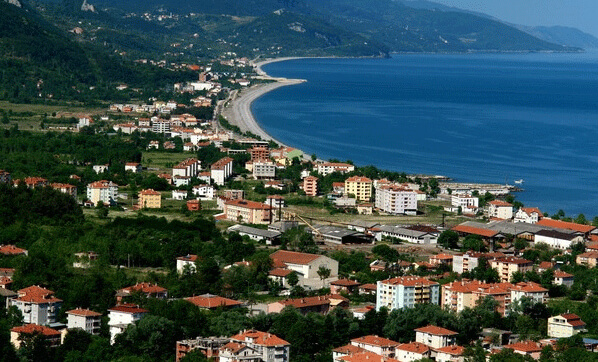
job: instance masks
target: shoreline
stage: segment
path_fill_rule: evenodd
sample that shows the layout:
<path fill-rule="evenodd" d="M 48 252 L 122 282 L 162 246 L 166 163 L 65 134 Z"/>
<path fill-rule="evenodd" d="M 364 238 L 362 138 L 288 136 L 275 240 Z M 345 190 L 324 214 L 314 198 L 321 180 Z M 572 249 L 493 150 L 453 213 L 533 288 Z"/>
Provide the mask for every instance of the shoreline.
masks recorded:
<path fill-rule="evenodd" d="M 281 87 L 299 84 L 307 81 L 303 79 L 276 78 L 270 76 L 260 68 L 263 66 L 270 63 L 303 58 L 297 57 L 288 57 L 286 58 L 278 58 L 268 59 L 254 64 L 258 75 L 257 79 L 268 80 L 274 81 L 270 83 L 253 85 L 248 88 L 233 92 L 227 103 L 223 108 L 221 115 L 228 120 L 229 123 L 238 127 L 244 132 L 250 132 L 260 137 L 266 141 L 273 141 L 284 147 L 288 147 L 287 145 L 268 134 L 259 124 L 251 110 L 251 106 L 253 102 L 269 92 Z"/>

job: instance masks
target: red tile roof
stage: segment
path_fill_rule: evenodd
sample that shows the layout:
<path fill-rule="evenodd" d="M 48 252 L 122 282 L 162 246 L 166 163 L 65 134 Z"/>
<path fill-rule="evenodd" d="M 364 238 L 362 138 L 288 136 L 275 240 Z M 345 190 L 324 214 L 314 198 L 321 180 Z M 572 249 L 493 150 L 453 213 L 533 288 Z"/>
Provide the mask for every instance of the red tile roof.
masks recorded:
<path fill-rule="evenodd" d="M 494 201 L 490 201 L 489 204 L 492 205 L 500 207 L 512 207 L 513 205 L 507 202 L 499 200 L 492 200 Z"/>
<path fill-rule="evenodd" d="M 348 345 L 343 346 L 333 349 L 333 352 L 349 355 L 366 352 L 366 350 L 360 347 L 350 344 L 346 344 Z"/>
<path fill-rule="evenodd" d="M 376 335 L 367 335 L 358 338 L 352 339 L 351 342 L 355 344 L 365 344 L 374 346 L 385 347 L 389 347 L 398 346 L 400 343 L 386 338 L 380 337 Z"/>
<path fill-rule="evenodd" d="M 408 343 L 402 344 L 396 347 L 397 350 L 402 350 L 414 353 L 420 354 L 424 354 L 430 351 L 430 348 L 426 345 L 422 343 L 418 342 L 410 342 L 412 343 Z"/>
<path fill-rule="evenodd" d="M 586 225 L 569 222 L 559 221 L 561 220 L 555 220 L 547 218 L 542 218 L 544 219 L 539 220 L 537 224 L 538 225 L 546 226 L 555 228 L 559 229 L 566 229 L 583 233 L 588 233 L 595 229 L 595 227 L 591 225 Z"/>
<path fill-rule="evenodd" d="M 178 257 L 177 260 L 187 261 L 194 262 L 196 261 L 198 257 L 197 255 L 189 254 L 185 256 Z"/>
<path fill-rule="evenodd" d="M 330 305 L 332 299 L 337 300 L 348 302 L 349 300 L 339 295 L 332 295 L 317 296 L 300 298 L 282 300 L 277 302 L 285 306 L 291 306 L 298 309 L 317 306 L 324 305 Z"/>
<path fill-rule="evenodd" d="M 231 340 L 240 341 L 246 343 L 252 343 L 256 345 L 265 346 L 283 346 L 290 345 L 290 343 L 275 335 L 270 333 L 254 330 L 247 330 L 231 337 Z"/>
<path fill-rule="evenodd" d="M 14 245 L 1 245 L 0 248 L 0 254 L 7 255 L 19 255 L 26 254 L 27 250 L 17 247 Z"/>
<path fill-rule="evenodd" d="M 132 286 L 120 289 L 119 292 L 122 292 L 130 294 L 136 292 L 141 292 L 147 294 L 154 294 L 167 292 L 167 289 L 161 287 L 156 284 L 147 283 L 146 281 L 142 283 L 138 283 Z"/>
<path fill-rule="evenodd" d="M 109 311 L 125 313 L 134 314 L 143 313 L 147 313 L 150 311 L 141 308 L 137 305 L 131 304 L 122 304 L 109 309 L 107 310 Z"/>
<path fill-rule="evenodd" d="M 366 177 L 358 176 L 352 176 L 354 177 L 350 177 L 344 182 L 360 182 L 371 183 L 372 181 L 372 180 Z"/>
<path fill-rule="evenodd" d="M 101 316 L 101 314 L 88 309 L 84 309 L 78 308 L 65 312 L 68 314 L 70 314 L 82 316 L 93 316 L 91 317 Z"/>
<path fill-rule="evenodd" d="M 361 285 L 357 282 L 352 280 L 346 279 L 339 279 L 335 281 L 330 283 L 332 285 L 344 287 L 349 287 Z"/>
<path fill-rule="evenodd" d="M 570 274 L 560 270 L 555 270 L 553 276 L 556 278 L 570 278 L 574 276 L 575 275 Z"/>
<path fill-rule="evenodd" d="M 375 284 L 367 283 L 369 284 L 364 284 L 359 287 L 359 289 L 363 289 L 366 290 L 375 291 L 377 290 L 377 286 Z"/>
<path fill-rule="evenodd" d="M 19 296 L 16 300 L 38 304 L 53 303 L 62 302 L 62 300 L 53 296 L 54 292 L 50 290 L 37 286 L 31 286 L 26 288 L 25 288 L 18 291 Z"/>
<path fill-rule="evenodd" d="M 540 352 L 542 349 L 539 344 L 533 341 L 527 340 L 529 341 L 525 341 L 507 345 L 503 347 L 527 353 L 538 352 Z"/>
<path fill-rule="evenodd" d="M 458 333 L 441 327 L 430 325 L 427 326 L 415 329 L 416 332 L 426 333 L 429 334 L 443 336 L 447 336 L 458 335 Z"/>
<path fill-rule="evenodd" d="M 465 348 L 461 346 L 455 345 L 450 345 L 452 346 L 448 346 L 441 348 L 435 350 L 438 352 L 449 354 L 455 356 L 460 356 L 464 354 Z"/>
<path fill-rule="evenodd" d="M 292 273 L 294 271 L 287 269 L 279 268 L 275 268 L 270 271 L 269 274 L 270 275 L 272 276 L 285 277 Z"/>
<path fill-rule="evenodd" d="M 10 331 L 17 333 L 31 334 L 35 333 L 39 333 L 45 336 L 60 336 L 61 333 L 58 331 L 48 327 L 35 324 L 28 324 L 21 326 L 13 327 Z"/>
<path fill-rule="evenodd" d="M 152 189 L 146 189 L 139 192 L 140 195 L 161 195 L 161 193 L 156 191 Z"/>
<path fill-rule="evenodd" d="M 239 306 L 243 304 L 242 302 L 214 295 L 204 295 L 200 296 L 197 296 L 185 298 L 185 300 L 201 308 L 212 309 L 223 307 L 228 307 Z"/>
<path fill-rule="evenodd" d="M 323 256 L 322 255 L 312 254 L 290 251 L 283 250 L 279 250 L 270 255 L 270 257 L 274 262 L 278 262 L 288 264 L 306 265 Z"/>
<path fill-rule="evenodd" d="M 263 203 L 247 200 L 243 200 L 235 199 L 233 200 L 229 200 L 225 201 L 225 205 L 230 206 L 235 206 L 248 209 L 256 209 L 269 210 L 273 208 L 269 205 Z"/>
<path fill-rule="evenodd" d="M 376 354 L 372 352 L 366 351 L 367 352 L 357 353 L 352 355 L 344 356 L 339 358 L 340 361 L 351 362 L 400 362 L 399 360 L 392 358 L 382 356 Z"/>

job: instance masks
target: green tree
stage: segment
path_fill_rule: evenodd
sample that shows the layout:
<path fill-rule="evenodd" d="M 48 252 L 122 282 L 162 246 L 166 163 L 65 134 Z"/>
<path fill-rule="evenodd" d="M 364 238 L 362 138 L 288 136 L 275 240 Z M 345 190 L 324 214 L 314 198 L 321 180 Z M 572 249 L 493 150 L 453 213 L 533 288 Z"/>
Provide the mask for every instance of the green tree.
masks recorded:
<path fill-rule="evenodd" d="M 292 272 L 288 274 L 286 278 L 287 282 L 291 288 L 295 287 L 298 284 L 299 280 L 298 274 L 294 271 L 292 271 Z"/>
<path fill-rule="evenodd" d="M 444 230 L 440 235 L 438 239 L 438 244 L 442 245 L 444 248 L 449 249 L 454 249 L 458 247 L 458 244 L 459 236 L 457 232 L 450 230 Z"/>
<path fill-rule="evenodd" d="M 330 276 L 331 272 L 332 271 L 328 268 L 322 265 L 321 265 L 317 271 L 317 273 L 321 280 L 322 280 L 323 286 L 324 288 L 324 281 Z"/>

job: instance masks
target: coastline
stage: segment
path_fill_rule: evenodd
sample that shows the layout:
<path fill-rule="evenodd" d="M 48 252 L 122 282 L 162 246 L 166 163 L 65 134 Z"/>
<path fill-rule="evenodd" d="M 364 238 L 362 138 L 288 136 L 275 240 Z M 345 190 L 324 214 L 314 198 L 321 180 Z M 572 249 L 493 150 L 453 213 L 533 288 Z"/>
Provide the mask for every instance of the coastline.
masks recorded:
<path fill-rule="evenodd" d="M 233 92 L 222 111 L 222 116 L 227 119 L 229 123 L 238 127 L 244 132 L 250 132 L 258 136 L 267 141 L 271 140 L 283 146 L 287 146 L 267 133 L 259 124 L 255 118 L 251 110 L 251 106 L 253 102 L 265 94 L 278 88 L 302 83 L 307 81 L 302 79 L 296 79 L 278 78 L 272 77 L 262 70 L 262 66 L 270 63 L 302 58 L 296 57 L 288 57 L 286 58 L 280 58 L 268 59 L 254 64 L 258 75 L 258 79 L 275 81 L 273 83 L 259 84 L 251 86 L 249 88 Z"/>

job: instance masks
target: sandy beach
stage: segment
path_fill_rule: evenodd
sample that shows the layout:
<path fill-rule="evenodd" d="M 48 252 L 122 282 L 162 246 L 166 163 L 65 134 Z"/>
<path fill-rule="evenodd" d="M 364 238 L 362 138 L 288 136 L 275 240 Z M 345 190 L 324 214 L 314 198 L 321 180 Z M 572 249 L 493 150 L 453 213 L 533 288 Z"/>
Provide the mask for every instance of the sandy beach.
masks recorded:
<path fill-rule="evenodd" d="M 222 115 L 232 124 L 237 126 L 244 132 L 248 131 L 259 136 L 265 140 L 272 140 L 282 145 L 285 145 L 272 137 L 261 128 L 251 112 L 251 104 L 258 98 L 271 91 L 280 87 L 299 84 L 306 80 L 296 79 L 276 78 L 268 76 L 261 68 L 264 65 L 269 63 L 288 60 L 298 58 L 277 58 L 275 59 L 265 60 L 255 64 L 259 79 L 270 80 L 274 81 L 273 83 L 259 84 L 250 87 L 239 91 L 234 91 L 231 95 L 230 102 L 223 108 Z"/>

